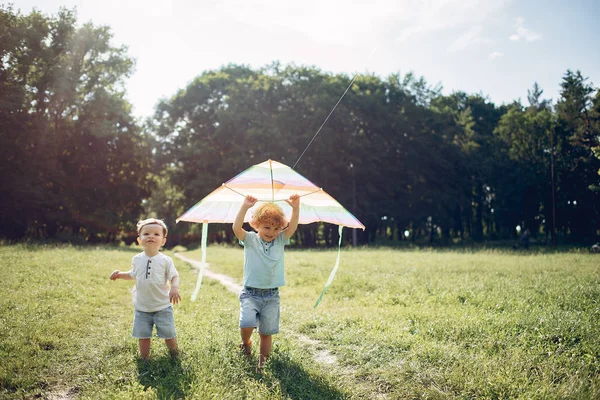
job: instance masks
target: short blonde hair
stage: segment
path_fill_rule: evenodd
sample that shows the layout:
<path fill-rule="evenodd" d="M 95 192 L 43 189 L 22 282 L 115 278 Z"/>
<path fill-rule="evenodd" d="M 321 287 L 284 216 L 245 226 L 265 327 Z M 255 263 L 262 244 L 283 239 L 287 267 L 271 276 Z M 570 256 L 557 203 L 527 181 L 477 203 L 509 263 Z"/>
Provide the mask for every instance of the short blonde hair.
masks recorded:
<path fill-rule="evenodd" d="M 254 212 L 251 218 L 250 223 L 251 226 L 256 229 L 259 225 L 264 224 L 268 224 L 282 228 L 286 227 L 288 223 L 285 217 L 283 210 L 279 206 L 274 203 L 267 202 L 259 205 L 257 209 Z"/>
<path fill-rule="evenodd" d="M 163 222 L 165 221 L 159 219 L 153 218 L 147 218 L 149 219 L 142 220 L 137 223 L 137 230 L 138 236 L 140 233 L 142 228 L 147 225 L 151 225 L 155 224 L 161 226 L 163 229 L 163 233 L 166 238 L 168 231 L 167 225 Z"/>

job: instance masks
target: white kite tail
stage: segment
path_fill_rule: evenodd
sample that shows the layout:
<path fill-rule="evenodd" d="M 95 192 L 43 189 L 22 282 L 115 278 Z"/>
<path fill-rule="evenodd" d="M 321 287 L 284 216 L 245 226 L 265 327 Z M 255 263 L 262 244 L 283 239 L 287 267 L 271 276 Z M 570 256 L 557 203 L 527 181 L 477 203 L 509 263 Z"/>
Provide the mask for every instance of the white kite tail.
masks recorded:
<path fill-rule="evenodd" d="M 338 231 L 339 235 L 338 248 L 338 252 L 334 268 L 333 268 L 323 290 L 322 291 L 314 306 L 314 310 L 318 306 L 329 287 L 333 280 L 337 272 L 339 265 L 341 248 L 342 238 L 342 234 L 343 226 L 339 224 Z"/>
<path fill-rule="evenodd" d="M 202 229 L 201 248 L 202 256 L 200 268 L 196 285 L 195 289 L 191 298 L 192 302 L 196 300 L 201 286 L 204 269 L 206 265 L 206 253 L 207 243 L 208 223 L 204 222 L 202 225 Z"/>

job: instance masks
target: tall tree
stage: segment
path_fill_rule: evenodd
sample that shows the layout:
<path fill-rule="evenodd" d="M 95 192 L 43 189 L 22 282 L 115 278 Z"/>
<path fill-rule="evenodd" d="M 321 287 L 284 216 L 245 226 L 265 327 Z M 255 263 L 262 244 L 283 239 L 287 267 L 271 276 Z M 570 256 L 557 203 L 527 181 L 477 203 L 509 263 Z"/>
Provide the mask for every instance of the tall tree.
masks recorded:
<path fill-rule="evenodd" d="M 551 231 L 553 217 L 552 212 L 551 151 L 551 143 L 554 126 L 554 118 L 546 100 L 541 100 L 540 96 L 542 92 L 536 83 L 533 90 L 535 97 L 529 96 L 530 106 L 526 108 L 517 102 L 510 105 L 507 112 L 501 117 L 495 132 L 505 144 L 506 152 L 501 154 L 508 156 L 506 169 L 502 183 L 497 213 L 508 230 L 519 225 L 535 234 L 539 231 L 540 225 L 544 224 L 544 229 L 547 234 Z"/>
<path fill-rule="evenodd" d="M 432 107 L 439 112 L 447 113 L 453 119 L 455 127 L 450 130 L 451 136 L 445 137 L 463 154 L 460 158 L 460 174 L 456 182 L 463 192 L 458 198 L 463 202 L 460 206 L 455 206 L 455 229 L 464 229 L 466 235 L 477 241 L 481 240 L 494 224 L 493 203 L 497 187 L 495 180 L 502 169 L 497 152 L 498 144 L 493 131 L 503 111 L 484 98 L 478 95 L 469 95 L 459 92 L 448 96 L 442 96 L 432 101 Z M 458 217 L 463 223 L 456 222 Z"/>
<path fill-rule="evenodd" d="M 592 130 L 596 133 L 595 140 L 596 145 L 592 147 L 592 149 L 598 159 L 600 159 L 600 90 L 597 90 L 594 98 L 593 103 L 592 109 L 590 113 L 590 118 Z M 595 191 L 596 193 L 600 192 L 600 182 L 591 185 L 591 189 Z M 597 173 L 600 177 L 600 168 Z"/>
<path fill-rule="evenodd" d="M 595 240 L 600 224 L 600 194 L 590 189 L 599 182 L 597 172 L 600 167 L 600 161 L 594 155 L 593 148 L 597 146 L 599 133 L 592 120 L 593 94 L 595 90 L 593 86 L 579 71 L 574 72 L 568 69 L 562 80 L 560 98 L 556 105 L 557 123 L 555 134 L 558 154 L 557 171 L 558 178 L 557 205 L 557 220 L 563 234 L 572 236 L 575 241 L 590 241 Z"/>
<path fill-rule="evenodd" d="M 0 9 L 1 30 L 0 85 L 3 89 L 0 93 L 0 133 L 6 158 L 2 157 L 0 168 L 3 175 L 2 192 L 11 194 L 3 202 L 0 213 L 0 236 L 18 238 L 25 235 L 52 236 L 61 231 L 84 235 L 89 238 L 112 238 L 129 220 L 137 218 L 141 210 L 141 199 L 149 194 L 145 176 L 149 160 L 149 149 L 130 113 L 131 107 L 124 97 L 123 81 L 131 72 L 134 63 L 127 56 L 125 47 L 116 48 L 110 45 L 111 35 L 109 28 L 86 24 L 78 28 L 74 11 L 63 9 L 55 16 L 46 16 L 36 11 L 24 16 L 3 5 Z"/>

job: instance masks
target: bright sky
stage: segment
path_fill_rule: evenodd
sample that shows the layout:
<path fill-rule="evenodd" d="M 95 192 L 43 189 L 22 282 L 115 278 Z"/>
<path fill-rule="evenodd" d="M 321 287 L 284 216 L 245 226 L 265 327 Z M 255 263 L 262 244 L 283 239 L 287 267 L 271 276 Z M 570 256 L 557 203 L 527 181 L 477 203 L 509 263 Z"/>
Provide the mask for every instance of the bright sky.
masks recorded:
<path fill-rule="evenodd" d="M 125 44 L 136 61 L 136 71 L 127 83 L 128 98 L 134 106 L 134 114 L 139 117 L 149 117 L 159 99 L 170 97 L 204 71 L 217 69 L 229 63 L 243 64 L 258 68 L 277 60 L 285 64 L 309 65 L 331 73 L 374 73 L 382 77 L 398 72 L 403 75 L 410 72 L 423 76 L 431 86 L 440 83 L 444 94 L 460 91 L 483 94 L 498 105 L 520 99 L 527 105 L 527 92 L 536 80 L 544 91 L 543 98 L 557 99 L 561 80 L 567 69 L 580 70 L 597 88 L 600 84 L 600 0 L 235 0 L 9 0 L 21 13 L 29 13 L 33 7 L 45 13 L 56 13 L 60 6 L 77 9 L 79 23 L 90 21 L 97 25 L 109 25 L 114 35 L 114 44 Z"/>

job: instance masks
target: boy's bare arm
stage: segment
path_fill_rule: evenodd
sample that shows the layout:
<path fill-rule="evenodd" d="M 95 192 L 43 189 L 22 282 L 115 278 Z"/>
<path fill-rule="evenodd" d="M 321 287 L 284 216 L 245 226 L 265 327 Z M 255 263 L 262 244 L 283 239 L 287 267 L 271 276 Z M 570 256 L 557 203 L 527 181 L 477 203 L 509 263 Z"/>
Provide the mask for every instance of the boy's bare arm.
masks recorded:
<path fill-rule="evenodd" d="M 246 232 L 243 228 L 243 224 L 245 215 L 249 208 L 251 208 L 258 200 L 254 197 L 249 195 L 245 198 L 243 203 L 239 210 L 235 220 L 232 227 L 233 231 L 235 235 L 239 240 L 244 241 Z"/>
<path fill-rule="evenodd" d="M 299 195 L 295 194 L 291 196 L 290 195 L 290 199 L 285 201 L 292 207 L 292 215 L 290 219 L 288 228 L 285 231 L 285 235 L 286 239 L 290 239 L 290 237 L 294 234 L 297 229 L 299 221 L 300 197 Z"/>
<path fill-rule="evenodd" d="M 176 276 L 172 278 L 171 283 L 171 288 L 169 294 L 169 298 L 171 303 L 176 304 L 178 304 L 181 299 L 181 297 L 178 290 L 180 280 L 179 276 Z"/>
<path fill-rule="evenodd" d="M 122 272 L 118 270 L 116 270 L 111 273 L 110 278 L 111 280 L 122 279 L 127 280 L 131 280 L 135 279 L 131 276 L 131 270 L 126 272 Z"/>

